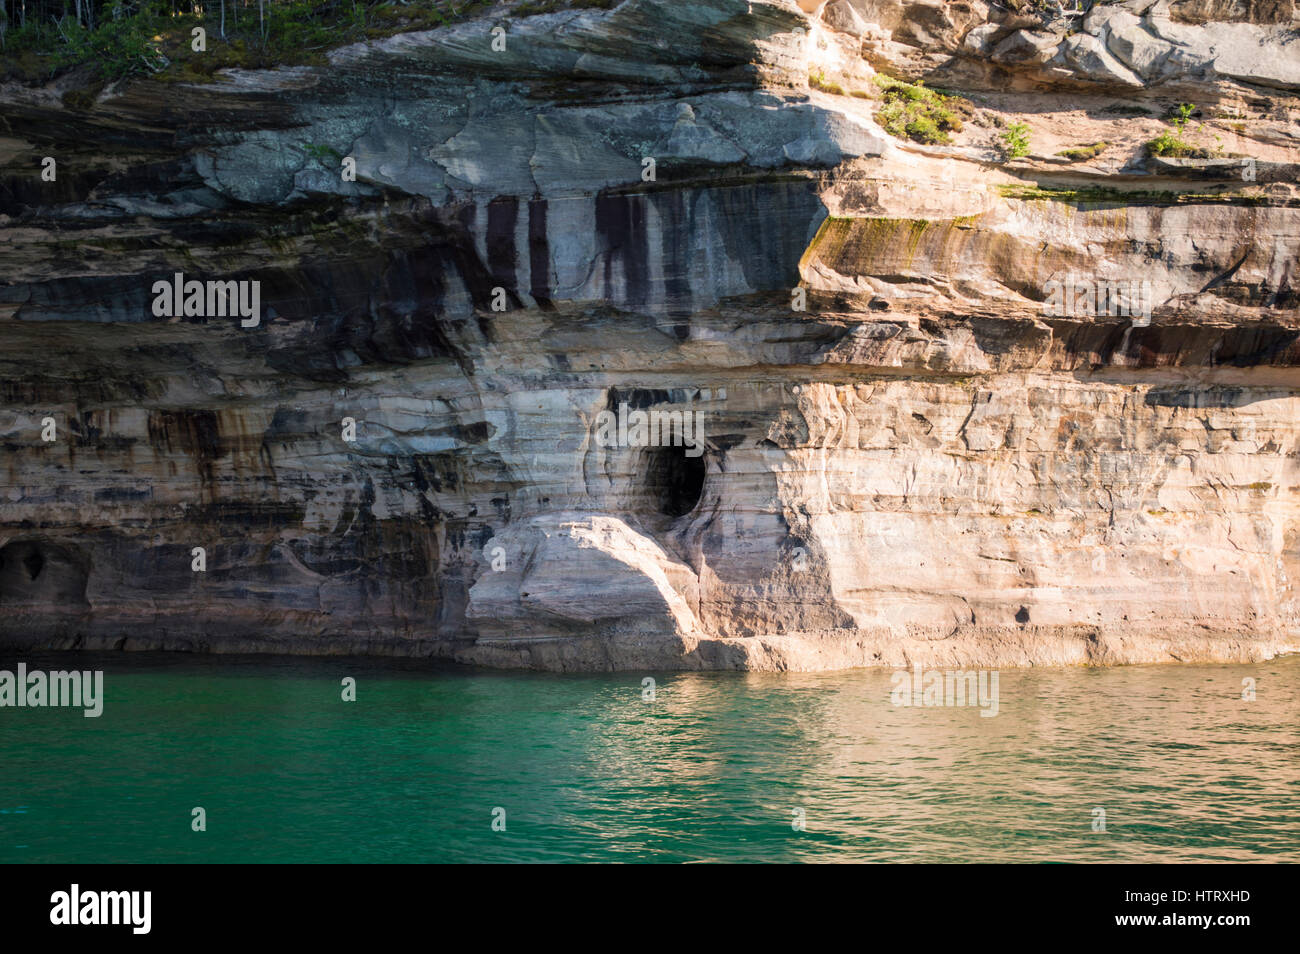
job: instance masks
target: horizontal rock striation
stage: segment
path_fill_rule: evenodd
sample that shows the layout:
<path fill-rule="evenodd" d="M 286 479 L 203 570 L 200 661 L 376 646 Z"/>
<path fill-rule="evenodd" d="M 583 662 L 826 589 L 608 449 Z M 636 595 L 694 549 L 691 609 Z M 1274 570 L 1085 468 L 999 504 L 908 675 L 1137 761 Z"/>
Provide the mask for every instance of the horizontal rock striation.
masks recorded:
<path fill-rule="evenodd" d="M 912 663 L 992 666 L 1260 659 L 1300 648 L 1300 285 L 1300 59 L 1293 2 L 1130 2 L 1058 5 L 917 0 L 628 0 L 615 6 L 513 18 L 505 5 L 446 27 L 335 49 L 327 66 L 220 72 L 213 83 L 167 86 L 137 78 L 77 97 L 78 73 L 4 89 L 0 138 L 0 646 L 427 655 L 496 666 L 560 669 L 811 669 Z M 960 99 L 965 118 L 939 143 L 890 134 L 881 111 L 891 82 Z M 155 283 L 187 280 L 258 283 L 259 318 L 157 313 Z M 1210 156 L 1163 157 L 1146 148 L 1184 101 L 1199 110 L 1180 133 Z M 1005 132 L 1019 121 L 1032 131 L 1025 154 L 1007 157 Z M 1094 156 L 1057 155 L 1101 143 Z"/>

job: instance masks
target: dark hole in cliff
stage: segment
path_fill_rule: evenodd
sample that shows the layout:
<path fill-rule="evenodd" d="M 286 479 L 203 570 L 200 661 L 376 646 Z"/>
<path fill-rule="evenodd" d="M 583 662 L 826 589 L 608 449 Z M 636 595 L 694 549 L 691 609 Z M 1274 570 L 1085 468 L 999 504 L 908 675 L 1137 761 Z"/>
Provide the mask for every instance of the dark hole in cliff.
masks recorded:
<path fill-rule="evenodd" d="M 28 604 L 41 606 L 54 611 L 83 608 L 86 604 L 88 568 L 85 560 L 71 550 L 43 540 L 16 540 L 0 548 L 0 605 Z"/>
<path fill-rule="evenodd" d="M 705 481 L 706 469 L 703 456 L 688 456 L 686 447 L 660 447 L 647 450 L 645 461 L 645 481 L 649 502 L 659 513 L 671 517 L 679 517 L 693 510 L 701 498 Z"/>
<path fill-rule="evenodd" d="M 29 579 L 34 581 L 39 575 L 45 564 L 45 558 L 36 550 L 34 549 L 24 557 L 22 562 L 28 573 Z"/>
<path fill-rule="evenodd" d="M 1023 625 L 1029 622 L 1030 618 L 1030 614 L 1026 607 L 1022 605 L 1015 615 L 1015 619 L 1019 624 Z"/>

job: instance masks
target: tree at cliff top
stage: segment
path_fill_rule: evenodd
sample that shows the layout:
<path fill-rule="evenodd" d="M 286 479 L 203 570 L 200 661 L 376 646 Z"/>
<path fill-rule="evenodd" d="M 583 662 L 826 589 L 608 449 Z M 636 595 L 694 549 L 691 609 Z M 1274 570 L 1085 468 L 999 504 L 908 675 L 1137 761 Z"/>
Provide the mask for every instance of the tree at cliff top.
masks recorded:
<path fill-rule="evenodd" d="M 174 0 L 0 0 L 0 77 L 36 80 L 82 65 L 91 66 L 99 78 L 112 80 L 135 74 L 162 74 L 194 81 L 225 67 L 258 67 L 319 62 L 327 48 L 412 29 L 426 29 L 450 23 L 486 6 L 478 0 L 398 0 L 217 0 L 217 4 Z M 205 49 L 196 51 L 193 30 L 198 26 L 206 30 Z"/>

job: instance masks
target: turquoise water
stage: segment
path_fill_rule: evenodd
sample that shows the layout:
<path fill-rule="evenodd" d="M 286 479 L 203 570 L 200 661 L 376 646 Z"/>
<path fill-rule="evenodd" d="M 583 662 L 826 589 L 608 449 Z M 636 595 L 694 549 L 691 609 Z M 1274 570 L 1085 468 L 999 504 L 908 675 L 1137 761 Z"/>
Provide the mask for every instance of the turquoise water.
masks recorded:
<path fill-rule="evenodd" d="M 1002 670 L 997 717 L 981 717 L 979 708 L 893 707 L 888 670 L 814 674 L 656 674 L 656 699 L 642 701 L 642 673 L 564 675 L 447 669 L 413 662 L 128 654 L 62 654 L 0 658 L 0 669 L 104 669 L 104 715 L 87 720 L 78 709 L 0 709 L 0 862 L 865 861 L 1300 861 L 1300 656 L 1256 665 Z M 340 679 L 357 679 L 357 701 L 342 702 Z M 207 831 L 191 831 L 191 809 L 206 809 Z M 1256 679 L 1256 700 L 1240 698 L 1245 677 Z M 1106 832 L 1093 832 L 1095 808 L 1105 809 Z M 496 808 L 505 809 L 505 832 L 491 829 Z M 793 831 L 794 809 L 804 810 L 806 831 Z"/>

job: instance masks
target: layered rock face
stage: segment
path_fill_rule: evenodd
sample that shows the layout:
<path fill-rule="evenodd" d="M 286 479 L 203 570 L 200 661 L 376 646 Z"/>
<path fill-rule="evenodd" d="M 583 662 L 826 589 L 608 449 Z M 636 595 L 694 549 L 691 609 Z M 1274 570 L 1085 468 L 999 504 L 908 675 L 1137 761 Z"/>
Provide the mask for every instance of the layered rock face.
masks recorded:
<path fill-rule="evenodd" d="M 165 88 L 141 79 L 105 89 L 93 104 L 65 96 L 75 78 L 3 90 L 4 213 L 0 294 L 0 644 L 47 647 L 433 655 L 485 665 L 562 669 L 815 668 L 902 664 L 1011 665 L 1258 659 L 1300 647 L 1300 299 L 1296 263 L 1300 240 L 1300 16 L 1291 2 L 1129 1 L 1062 13 L 1055 4 L 869 0 L 628 0 L 612 7 L 512 18 L 505 7 L 447 27 L 334 50 L 330 66 L 219 74 L 217 83 Z M 946 143 L 922 144 L 884 129 L 885 77 L 944 89 L 969 105 Z M 259 318 L 157 315 L 155 283 L 182 280 L 258 282 Z M 1199 159 L 1146 155 L 1177 103 L 1199 107 L 1184 135 L 1205 147 Z M 1023 121 L 1031 133 L 1027 154 L 1006 159 L 1006 130 Z M 41 180 L 43 157 L 57 159 L 56 181 Z M 1093 155 L 1056 155 L 1105 141 Z"/>

